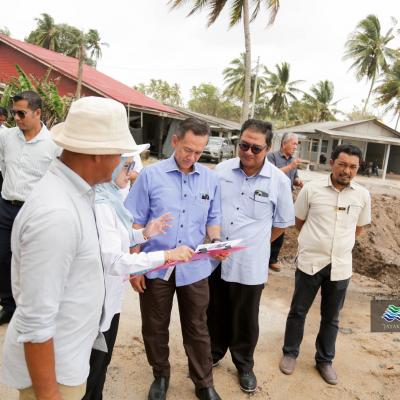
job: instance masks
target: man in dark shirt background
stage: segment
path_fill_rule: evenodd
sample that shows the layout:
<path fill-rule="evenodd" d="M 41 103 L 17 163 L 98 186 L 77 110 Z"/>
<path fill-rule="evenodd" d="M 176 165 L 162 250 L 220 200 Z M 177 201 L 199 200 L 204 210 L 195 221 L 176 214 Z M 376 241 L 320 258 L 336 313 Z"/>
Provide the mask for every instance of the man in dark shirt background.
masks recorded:
<path fill-rule="evenodd" d="M 298 146 L 298 138 L 296 134 L 287 132 L 282 137 L 280 150 L 268 153 L 267 157 L 269 162 L 273 164 L 288 176 L 291 181 L 292 191 L 295 186 L 301 188 L 303 183 L 298 176 L 297 167 L 300 162 L 300 159 L 293 156 L 296 151 Z M 275 271 L 279 272 L 281 268 L 278 262 L 279 253 L 284 241 L 284 233 L 271 243 L 271 251 L 269 263 L 269 268 Z"/>

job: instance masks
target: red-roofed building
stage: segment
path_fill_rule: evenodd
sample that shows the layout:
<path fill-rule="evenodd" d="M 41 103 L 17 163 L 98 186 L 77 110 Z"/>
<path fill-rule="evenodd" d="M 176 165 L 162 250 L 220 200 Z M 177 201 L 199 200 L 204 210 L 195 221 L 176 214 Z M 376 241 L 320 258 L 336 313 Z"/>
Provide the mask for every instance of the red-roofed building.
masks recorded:
<path fill-rule="evenodd" d="M 173 119 L 184 119 L 176 110 L 161 103 L 87 65 L 84 65 L 82 79 L 82 96 L 101 96 L 114 99 L 122 103 L 127 107 L 133 134 L 138 143 L 150 142 L 152 151 L 160 154 L 162 144 L 168 132 L 168 127 Z M 0 34 L 0 83 L 7 83 L 11 77 L 18 76 L 15 66 L 17 63 L 27 74 L 31 74 L 38 78 L 42 77 L 51 69 L 50 79 L 57 79 L 60 95 L 74 95 L 76 91 L 78 66 L 78 60 L 44 48 L 11 38 L 5 35 Z"/>

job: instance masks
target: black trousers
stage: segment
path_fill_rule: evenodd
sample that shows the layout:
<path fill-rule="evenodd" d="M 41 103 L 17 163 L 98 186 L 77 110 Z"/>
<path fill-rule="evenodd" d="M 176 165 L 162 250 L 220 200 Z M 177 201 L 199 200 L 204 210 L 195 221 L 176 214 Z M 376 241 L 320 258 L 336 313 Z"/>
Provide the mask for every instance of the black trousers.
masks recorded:
<path fill-rule="evenodd" d="M 103 333 L 106 341 L 108 353 L 97 350 L 92 350 L 90 358 L 90 372 L 87 381 L 86 392 L 82 400 L 102 400 L 103 398 L 102 392 L 106 378 L 106 374 L 108 366 L 110 363 L 114 346 L 116 340 L 119 324 L 120 314 L 115 314 L 112 320 L 109 330 Z"/>
<path fill-rule="evenodd" d="M 12 256 L 11 249 L 11 232 L 14 221 L 21 207 L 19 206 L 13 205 L 3 200 L 0 196 L 0 304 L 5 311 L 14 312 L 16 307 L 12 293 L 11 282 L 11 260 Z"/>
<path fill-rule="evenodd" d="M 210 296 L 210 301 L 207 313 L 208 319 L 208 325 L 211 341 L 211 349 L 214 363 L 223 358 L 229 348 L 231 354 L 232 360 L 239 372 L 250 372 L 254 366 L 254 352 L 258 341 L 259 333 L 259 308 L 261 296 L 264 284 L 258 285 L 247 285 L 225 281 L 221 279 L 221 265 L 219 265 L 209 278 Z"/>
<path fill-rule="evenodd" d="M 290 309 L 287 320 L 284 340 L 283 353 L 296 358 L 299 353 L 300 345 L 303 339 L 305 318 L 314 300 L 319 288 L 321 288 L 321 317 L 319 333 L 316 339 L 316 350 L 315 359 L 317 363 L 331 363 L 335 355 L 335 346 L 339 323 L 339 313 L 343 306 L 347 289 L 350 279 L 335 281 L 330 280 L 331 265 L 330 264 L 314 275 L 308 275 L 297 269 L 295 275 L 295 287 Z"/>
<path fill-rule="evenodd" d="M 170 376 L 169 349 L 169 326 L 174 294 L 176 293 L 178 302 L 184 349 L 188 358 L 189 370 L 189 375 L 197 388 L 213 387 L 212 363 L 210 339 L 207 327 L 207 309 L 209 301 L 209 291 L 207 278 L 191 284 L 177 287 L 175 283 L 175 270 L 169 280 L 155 279 L 146 279 L 146 288 L 143 294 L 140 294 L 140 304 L 142 320 L 142 333 L 148 362 L 153 367 L 153 376 Z"/>
<path fill-rule="evenodd" d="M 278 263 L 278 259 L 281 248 L 284 242 L 284 233 L 281 235 L 272 242 L 271 243 L 271 248 L 270 255 L 269 264 L 274 264 Z"/>

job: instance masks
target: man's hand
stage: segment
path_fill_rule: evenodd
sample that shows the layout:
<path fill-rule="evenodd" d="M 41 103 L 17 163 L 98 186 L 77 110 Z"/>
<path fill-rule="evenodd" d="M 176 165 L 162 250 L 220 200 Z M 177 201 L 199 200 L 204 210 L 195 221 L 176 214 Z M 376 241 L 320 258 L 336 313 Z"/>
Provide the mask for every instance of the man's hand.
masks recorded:
<path fill-rule="evenodd" d="M 145 276 L 143 275 L 138 275 L 140 276 L 136 276 L 130 279 L 130 283 L 134 291 L 138 292 L 139 293 L 144 293 L 144 291 L 146 288 L 145 280 Z"/>
<path fill-rule="evenodd" d="M 169 258 L 167 255 L 166 260 L 167 262 L 172 261 L 178 261 L 189 262 L 192 257 L 194 253 L 192 249 L 187 246 L 183 245 L 174 249 L 166 251 L 167 254 L 169 254 Z"/>
<path fill-rule="evenodd" d="M 293 183 L 294 186 L 301 188 L 304 186 L 304 182 L 299 178 L 296 178 Z"/>
<path fill-rule="evenodd" d="M 301 161 L 301 159 L 299 158 L 294 159 L 289 165 L 291 170 L 292 169 L 296 169 L 300 163 Z"/>
<path fill-rule="evenodd" d="M 218 261 L 223 261 L 227 258 L 229 257 L 229 252 L 225 250 L 221 250 L 221 251 L 211 257 Z"/>

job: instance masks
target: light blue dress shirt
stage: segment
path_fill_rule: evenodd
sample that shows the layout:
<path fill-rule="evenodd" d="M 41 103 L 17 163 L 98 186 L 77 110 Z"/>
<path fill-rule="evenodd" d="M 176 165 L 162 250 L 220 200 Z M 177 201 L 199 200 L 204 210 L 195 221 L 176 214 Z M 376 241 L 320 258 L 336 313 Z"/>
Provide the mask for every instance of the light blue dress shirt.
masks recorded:
<path fill-rule="evenodd" d="M 234 253 L 228 258 L 222 262 L 222 279 L 229 282 L 234 282 L 249 285 L 257 285 L 265 283 L 268 277 L 268 265 L 270 254 L 270 240 L 272 227 L 286 228 L 294 224 L 294 209 L 289 178 L 277 168 L 267 161 L 257 175 L 248 178 L 240 167 L 240 161 L 238 157 L 218 164 L 215 170 L 220 178 L 222 215 L 222 240 L 244 239 L 241 245 L 248 246 L 246 250 Z"/>
<path fill-rule="evenodd" d="M 125 206 L 130 210 L 134 218 L 134 222 L 144 226 L 150 220 L 158 217 L 167 212 L 171 213 L 174 218 L 166 234 L 155 237 L 142 246 L 142 250 L 147 252 L 171 249 L 182 245 L 186 245 L 194 249 L 200 244 L 204 243 L 206 232 L 206 226 L 220 225 L 221 212 L 220 207 L 220 194 L 218 178 L 212 170 L 197 163 L 194 164 L 193 171 L 186 176 L 179 170 L 173 154 L 170 158 L 144 168 L 138 177 L 125 202 Z M 211 262 L 206 259 L 178 265 L 175 273 L 176 286 L 183 286 L 196 282 L 209 276 L 212 270 Z M 164 279 L 167 269 L 146 274 L 149 279 L 159 278 Z"/>

